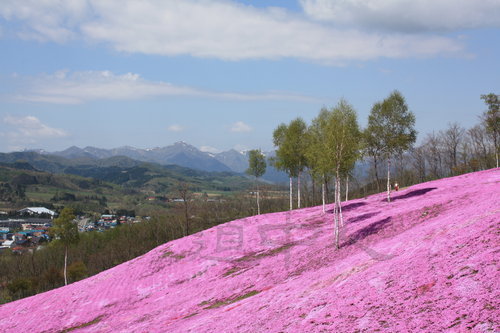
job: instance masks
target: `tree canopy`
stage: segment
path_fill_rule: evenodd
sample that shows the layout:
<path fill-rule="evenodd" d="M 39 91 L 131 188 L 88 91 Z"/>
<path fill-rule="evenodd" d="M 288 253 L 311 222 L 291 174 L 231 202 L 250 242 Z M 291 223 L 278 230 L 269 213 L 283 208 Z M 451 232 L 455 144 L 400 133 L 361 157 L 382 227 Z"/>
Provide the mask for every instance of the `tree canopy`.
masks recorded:
<path fill-rule="evenodd" d="M 317 117 L 312 120 L 311 126 L 309 126 L 306 137 L 307 145 L 306 154 L 307 164 L 312 173 L 313 177 L 324 182 L 330 178 L 333 173 L 334 167 L 330 155 L 327 140 L 328 132 L 328 128 L 327 124 L 331 114 L 326 108 L 322 108 Z"/>
<path fill-rule="evenodd" d="M 386 156 L 390 156 L 396 153 L 400 153 L 409 150 L 416 140 L 417 131 L 414 129 L 415 121 L 415 116 L 409 109 L 404 97 L 400 92 L 396 90 L 391 93 L 389 97 L 380 102 L 375 103 L 369 116 L 367 131 L 369 140 L 366 144 L 381 150 Z"/>
<path fill-rule="evenodd" d="M 246 171 L 247 174 L 253 176 L 256 178 L 258 178 L 265 174 L 267 164 L 266 163 L 265 158 L 260 149 L 249 150 L 249 166 L 247 170 Z"/>
<path fill-rule="evenodd" d="M 288 173 L 290 177 L 297 177 L 299 172 L 303 171 L 306 165 L 305 148 L 306 143 L 305 136 L 307 127 L 304 121 L 300 118 L 296 118 L 287 125 L 283 123 L 278 126 L 273 133 L 273 144 L 277 147 L 276 156 L 274 160 L 274 164 L 277 169 L 282 170 Z"/>
<path fill-rule="evenodd" d="M 293 207 L 292 196 L 292 178 L 297 177 L 298 179 L 298 207 L 301 208 L 300 200 L 301 196 L 300 191 L 300 176 L 307 164 L 305 151 L 307 143 L 306 136 L 307 127 L 304 121 L 300 118 L 296 118 L 287 125 L 283 123 L 278 126 L 273 133 L 273 142 L 276 147 L 278 147 L 276 151 L 276 157 L 272 160 L 275 167 L 279 170 L 287 172 L 290 178 L 290 211 Z"/>
<path fill-rule="evenodd" d="M 68 249 L 69 245 L 79 242 L 79 235 L 77 225 L 73 221 L 75 218 L 74 212 L 71 208 L 65 207 L 61 212 L 59 216 L 53 222 L 53 226 L 50 230 L 50 232 L 53 236 L 58 238 L 63 243 L 65 248 L 64 269 L 64 275 L 65 285 L 69 284 L 68 283 L 67 276 L 67 267 Z"/>
<path fill-rule="evenodd" d="M 381 102 L 375 103 L 369 116 L 367 129 L 365 131 L 366 146 L 373 151 L 379 151 L 384 155 L 388 162 L 387 171 L 387 200 L 390 201 L 390 158 L 395 154 L 401 154 L 410 149 L 416 140 L 417 131 L 414 129 L 415 121 L 415 116 L 409 109 L 404 97 L 399 91 L 395 90 L 385 99 Z"/>
<path fill-rule="evenodd" d="M 265 158 L 260 149 L 258 149 L 249 151 L 249 167 L 246 171 L 247 174 L 254 176 L 256 180 L 260 177 L 265 173 L 266 169 L 266 163 Z M 259 190 L 257 180 L 256 182 L 257 192 L 257 211 L 260 216 L 260 203 Z"/>
<path fill-rule="evenodd" d="M 54 219 L 52 228 L 50 230 L 51 235 L 59 239 L 63 244 L 67 246 L 74 243 L 78 242 L 79 236 L 77 225 L 73 221 L 75 217 L 73 209 L 67 207 L 64 208 L 56 219 Z"/>
<path fill-rule="evenodd" d="M 329 150 L 332 154 L 332 162 L 338 172 L 336 176 L 345 175 L 354 168 L 355 162 L 359 159 L 360 155 L 361 132 L 360 132 L 356 113 L 352 106 L 344 100 L 341 100 L 336 107 L 332 110 L 330 118 L 327 124 L 327 139 Z"/>

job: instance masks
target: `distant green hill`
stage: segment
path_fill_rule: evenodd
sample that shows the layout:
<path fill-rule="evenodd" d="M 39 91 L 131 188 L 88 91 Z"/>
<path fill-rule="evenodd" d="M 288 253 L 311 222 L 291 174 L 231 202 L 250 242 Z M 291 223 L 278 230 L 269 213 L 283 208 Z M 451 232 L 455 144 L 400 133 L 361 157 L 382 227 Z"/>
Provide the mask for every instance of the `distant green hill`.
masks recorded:
<path fill-rule="evenodd" d="M 166 197 L 174 196 L 179 183 L 187 183 L 193 192 L 222 192 L 229 193 L 250 188 L 253 184 L 252 180 L 232 172 L 210 172 L 195 170 L 175 165 L 162 165 L 137 161 L 127 157 L 117 156 L 104 159 L 83 158 L 69 159 L 52 155 L 44 155 L 33 152 L 17 152 L 19 153 L 0 154 L 0 206 L 16 206 L 27 204 L 64 205 L 70 203 L 74 205 L 81 204 L 83 210 L 98 211 L 110 207 L 125 207 L 130 208 L 130 204 L 139 204 L 144 201 L 146 196 L 156 195 Z"/>

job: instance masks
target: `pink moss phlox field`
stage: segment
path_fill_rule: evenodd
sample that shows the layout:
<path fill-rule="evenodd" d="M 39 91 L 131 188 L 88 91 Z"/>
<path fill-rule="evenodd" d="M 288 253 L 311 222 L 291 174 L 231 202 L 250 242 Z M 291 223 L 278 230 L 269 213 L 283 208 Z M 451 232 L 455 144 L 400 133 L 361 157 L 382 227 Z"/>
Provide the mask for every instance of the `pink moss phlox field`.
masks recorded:
<path fill-rule="evenodd" d="M 323 214 L 321 206 L 236 220 L 160 246 L 142 256 L 79 282 L 35 296 L 0 306 L 0 329 L 5 332 L 335 332 L 465 332 L 500 331 L 498 255 L 500 210 L 500 168 L 420 184 L 393 193 L 393 203 L 384 202 L 385 193 L 343 203 L 345 227 L 342 233 L 342 247 L 337 251 L 333 245 L 332 213 Z"/>

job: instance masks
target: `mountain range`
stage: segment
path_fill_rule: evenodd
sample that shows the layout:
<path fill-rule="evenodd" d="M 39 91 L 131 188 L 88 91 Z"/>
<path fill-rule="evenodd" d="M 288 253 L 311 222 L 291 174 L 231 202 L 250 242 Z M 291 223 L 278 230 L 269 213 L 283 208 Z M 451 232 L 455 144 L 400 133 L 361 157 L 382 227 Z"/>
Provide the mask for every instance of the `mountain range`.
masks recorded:
<path fill-rule="evenodd" d="M 171 189 L 172 185 L 179 181 L 187 182 L 194 188 L 201 190 L 241 190 L 249 187 L 253 182 L 249 177 L 230 171 L 208 171 L 198 170 L 173 164 L 163 165 L 156 163 L 139 161 L 125 156 L 115 156 L 98 159 L 94 157 L 73 155 L 72 158 L 31 151 L 24 152 L 0 153 L 0 182 L 3 174 L 4 181 L 11 181 L 10 177 L 4 175 L 12 173 L 3 169 L 14 169 L 23 174 L 34 172 L 43 172 L 55 175 L 72 175 L 93 178 L 97 180 L 113 183 L 129 188 L 151 190 L 162 193 Z"/>
<path fill-rule="evenodd" d="M 98 159 L 108 159 L 113 157 L 124 156 L 138 161 L 154 163 L 162 165 L 171 165 L 173 164 L 197 170 L 213 172 L 229 172 L 244 173 L 248 166 L 248 157 L 246 152 L 240 152 L 233 149 L 223 152 L 214 154 L 202 151 L 195 147 L 185 142 L 180 141 L 168 146 L 148 149 L 143 149 L 127 146 L 110 149 L 106 149 L 91 147 L 80 148 L 75 146 L 70 147 L 62 151 L 54 152 L 50 153 L 45 151 L 35 151 L 41 154 L 58 156 L 73 160 Z M 283 172 L 277 170 L 268 163 L 266 174 L 261 178 L 264 180 L 277 183 L 288 181 L 287 175 Z M 275 152 L 264 152 L 267 157 L 273 156 Z"/>

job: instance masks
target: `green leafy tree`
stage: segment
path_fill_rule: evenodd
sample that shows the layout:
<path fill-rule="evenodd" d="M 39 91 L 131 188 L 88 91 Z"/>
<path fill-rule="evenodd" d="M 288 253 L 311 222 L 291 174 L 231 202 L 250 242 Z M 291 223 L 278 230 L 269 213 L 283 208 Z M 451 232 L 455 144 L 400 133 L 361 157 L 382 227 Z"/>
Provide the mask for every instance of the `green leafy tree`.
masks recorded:
<path fill-rule="evenodd" d="M 280 170 L 287 172 L 290 178 L 290 210 L 293 209 L 292 195 L 293 189 L 292 181 L 294 177 L 298 177 L 298 208 L 301 207 L 300 181 L 302 173 L 306 165 L 306 159 L 305 152 L 306 143 L 305 134 L 307 130 L 307 127 L 305 123 L 301 118 L 297 118 L 289 123 L 289 125 L 281 124 L 277 127 L 273 133 L 273 142 L 276 148 L 277 146 L 276 156 L 273 160 L 275 167 Z"/>
<path fill-rule="evenodd" d="M 327 140 L 328 132 L 328 121 L 332 113 L 325 108 L 322 108 L 319 114 L 312 122 L 307 131 L 306 138 L 306 155 L 307 163 L 313 178 L 319 181 L 322 185 L 322 198 L 323 214 L 326 210 L 326 185 L 332 176 L 334 168 L 330 154 Z"/>
<path fill-rule="evenodd" d="M 416 139 L 417 132 L 414 128 L 415 120 L 414 114 L 410 111 L 402 94 L 398 91 L 394 91 L 385 99 L 381 102 L 375 103 L 369 116 L 368 123 L 368 131 L 378 143 L 382 154 L 387 159 L 387 201 L 390 202 L 390 192 L 391 188 L 390 181 L 390 172 L 391 158 L 396 154 L 401 155 L 412 147 Z"/>
<path fill-rule="evenodd" d="M 256 186 L 258 215 L 260 215 L 260 198 L 259 193 L 258 178 L 265 174 L 266 168 L 266 163 L 265 158 L 260 149 L 254 150 L 249 150 L 249 166 L 245 173 L 255 177 Z"/>
<path fill-rule="evenodd" d="M 373 167 L 377 191 L 380 191 L 380 181 L 378 173 L 378 163 L 380 159 L 383 149 L 383 142 L 382 133 L 377 133 L 382 128 L 372 123 L 363 131 L 362 135 L 364 146 L 364 150 L 363 148 L 364 155 L 371 157 L 373 163 Z"/>
<path fill-rule="evenodd" d="M 342 99 L 335 108 L 331 111 L 327 124 L 327 136 L 326 140 L 327 144 L 327 152 L 332 162 L 334 168 L 336 184 L 335 189 L 334 221 L 335 239 L 336 247 L 340 248 L 340 230 L 343 226 L 343 220 L 340 202 L 341 201 L 340 194 L 341 177 L 348 175 L 353 168 L 356 161 L 360 156 L 361 133 L 357 121 L 357 116 L 355 111 L 351 105 Z"/>
<path fill-rule="evenodd" d="M 498 169 L 499 165 L 499 157 L 498 159 L 499 152 L 500 130 L 500 95 L 491 93 L 486 95 L 481 95 L 481 97 L 488 106 L 488 110 L 484 113 L 483 117 L 486 129 L 493 141 L 494 146 L 495 150 L 496 166 Z"/>
<path fill-rule="evenodd" d="M 71 244 L 78 243 L 79 239 L 79 235 L 77 225 L 73 221 L 75 217 L 73 210 L 70 208 L 64 208 L 56 219 L 54 219 L 52 228 L 50 228 L 50 233 L 53 237 L 58 238 L 60 242 L 64 245 L 65 250 L 64 267 L 64 275 L 65 285 L 69 284 L 68 283 L 67 274 L 67 267 L 68 249 Z"/>

